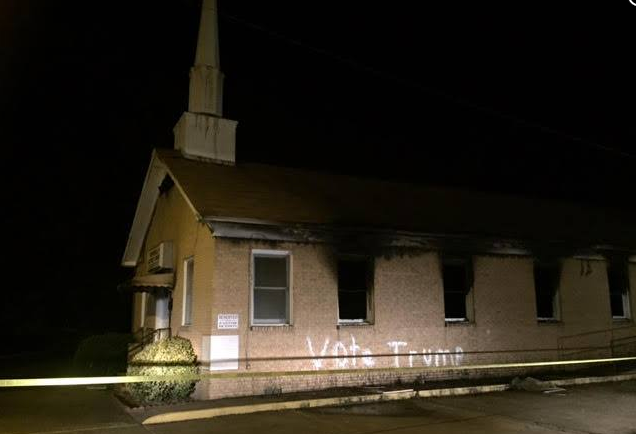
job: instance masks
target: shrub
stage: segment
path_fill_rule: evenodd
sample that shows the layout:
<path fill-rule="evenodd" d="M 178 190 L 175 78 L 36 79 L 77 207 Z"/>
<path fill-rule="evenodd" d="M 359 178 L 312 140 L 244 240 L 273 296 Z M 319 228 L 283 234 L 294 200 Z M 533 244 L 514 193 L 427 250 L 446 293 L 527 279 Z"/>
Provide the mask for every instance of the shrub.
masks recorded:
<path fill-rule="evenodd" d="M 189 340 L 181 337 L 167 338 L 148 345 L 144 349 L 134 356 L 127 370 L 128 375 L 160 376 L 165 375 L 196 375 L 199 371 L 196 362 L 196 356 Z M 184 401 L 194 392 L 196 381 L 187 380 L 185 381 L 166 381 L 135 383 L 128 383 L 127 389 L 133 398 L 140 404 L 160 403 Z"/>
<path fill-rule="evenodd" d="M 127 362 L 128 346 L 133 340 L 132 335 L 123 333 L 108 333 L 104 334 L 91 336 L 81 341 L 78 346 L 74 355 L 73 362 L 74 369 L 79 375 L 100 376 L 114 375 L 125 371 Z"/>

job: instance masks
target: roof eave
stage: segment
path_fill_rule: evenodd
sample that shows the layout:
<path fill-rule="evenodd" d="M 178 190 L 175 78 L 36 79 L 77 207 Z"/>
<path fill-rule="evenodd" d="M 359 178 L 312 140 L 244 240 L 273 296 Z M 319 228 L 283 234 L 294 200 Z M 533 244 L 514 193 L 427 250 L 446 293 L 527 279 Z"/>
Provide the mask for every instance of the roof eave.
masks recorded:
<path fill-rule="evenodd" d="M 132 226 L 129 234 L 121 265 L 125 267 L 136 267 L 141 250 L 156 204 L 159 195 L 159 191 L 158 187 L 168 171 L 166 167 L 159 159 L 155 150 L 152 151 L 151 158 L 135 213 Z"/>
<path fill-rule="evenodd" d="M 581 259 L 604 259 L 607 253 L 612 252 L 628 253 L 630 262 L 636 262 L 636 252 L 621 246 L 607 245 L 589 245 L 563 239 L 543 241 L 472 234 L 429 233 L 362 227 L 344 227 L 337 225 L 275 222 L 255 219 L 208 216 L 203 219 L 216 238 L 222 238 L 264 241 L 339 244 L 344 241 L 354 239 L 363 246 L 381 248 L 418 248 L 427 250 L 463 252 L 512 256 L 541 256 L 548 250 Z"/>
<path fill-rule="evenodd" d="M 201 220 L 201 216 L 181 185 L 168 166 L 160 158 L 156 150 L 153 150 L 149 167 L 147 171 L 133 221 L 122 260 L 121 265 L 125 267 L 136 267 L 146 235 L 150 226 L 159 195 L 160 195 L 159 187 L 166 175 L 170 176 L 174 182 L 176 187 L 193 213 L 197 221 Z"/>

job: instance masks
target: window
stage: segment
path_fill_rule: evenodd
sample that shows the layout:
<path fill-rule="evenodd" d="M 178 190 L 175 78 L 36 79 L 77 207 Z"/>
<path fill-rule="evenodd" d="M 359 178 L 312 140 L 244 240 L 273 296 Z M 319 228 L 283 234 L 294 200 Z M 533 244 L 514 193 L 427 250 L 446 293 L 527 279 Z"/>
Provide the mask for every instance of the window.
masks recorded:
<path fill-rule="evenodd" d="M 612 317 L 616 319 L 621 319 L 630 318 L 629 289 L 629 280 L 627 272 L 627 264 L 622 261 L 612 261 L 608 263 L 607 271 L 610 294 L 610 301 Z"/>
<path fill-rule="evenodd" d="M 252 325 L 284 325 L 290 323 L 290 288 L 289 281 L 290 257 L 288 252 L 277 251 L 254 250 L 252 258 L 253 271 L 252 312 Z"/>
<path fill-rule="evenodd" d="M 444 259 L 442 262 L 442 273 L 444 296 L 445 322 L 466 322 L 472 319 L 472 269 L 470 261 L 466 259 Z"/>
<path fill-rule="evenodd" d="M 339 322 L 344 323 L 362 323 L 371 321 L 371 308 L 372 304 L 371 295 L 373 276 L 373 268 L 372 263 L 368 258 L 352 257 L 340 258 L 337 265 L 338 271 L 338 304 Z"/>
<path fill-rule="evenodd" d="M 184 283 L 183 290 L 184 288 L 183 305 L 183 316 L 182 325 L 187 326 L 192 325 L 192 310 L 193 288 L 194 266 L 194 258 L 189 258 L 184 261 Z"/>
<path fill-rule="evenodd" d="M 553 321 L 559 319 L 558 291 L 560 278 L 560 267 L 556 264 L 548 264 L 534 263 L 534 277 L 536 301 L 537 317 L 538 321 Z"/>

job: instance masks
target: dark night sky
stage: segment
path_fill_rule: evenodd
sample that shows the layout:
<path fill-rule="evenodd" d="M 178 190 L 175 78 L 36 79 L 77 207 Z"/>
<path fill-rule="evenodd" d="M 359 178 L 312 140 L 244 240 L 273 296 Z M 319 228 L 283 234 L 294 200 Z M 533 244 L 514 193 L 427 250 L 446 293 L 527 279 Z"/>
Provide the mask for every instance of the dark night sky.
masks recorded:
<path fill-rule="evenodd" d="M 239 161 L 256 161 L 369 176 L 572 201 L 634 210 L 632 171 L 636 168 L 636 92 L 633 59 L 636 40 L 636 7 L 624 0 L 586 5 L 561 2 L 563 10 L 527 2 L 508 2 L 505 8 L 447 1 L 448 8 L 414 8 L 415 2 L 350 2 L 334 1 L 258 2 L 220 0 L 221 64 L 226 75 L 225 116 L 239 121 L 237 152 Z M 119 265 L 152 147 L 172 147 L 172 128 L 187 104 L 188 70 L 193 61 L 199 8 L 197 0 L 83 2 L 34 0 L 0 0 L 0 120 L 3 155 L 4 298 L 0 312 L 9 334 L 67 330 L 122 330 L 128 327 L 129 307 L 114 287 L 128 275 Z"/>

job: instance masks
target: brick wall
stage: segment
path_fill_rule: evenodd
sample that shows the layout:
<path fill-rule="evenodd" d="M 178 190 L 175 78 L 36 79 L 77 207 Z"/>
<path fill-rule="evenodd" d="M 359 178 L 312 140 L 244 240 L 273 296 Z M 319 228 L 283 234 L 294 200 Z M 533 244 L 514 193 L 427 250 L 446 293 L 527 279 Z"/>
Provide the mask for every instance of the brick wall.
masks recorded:
<path fill-rule="evenodd" d="M 156 208 L 142 251 L 142 256 L 135 271 L 136 275 L 143 275 L 147 273 L 145 258 L 148 250 L 165 241 L 173 241 L 175 284 L 173 292 L 173 307 L 170 321 L 173 335 L 186 337 L 191 340 L 197 354 L 201 354 L 202 336 L 210 334 L 211 322 L 212 285 L 214 269 L 214 239 L 206 225 L 196 220 L 194 213 L 176 187 L 159 197 Z M 190 257 L 195 257 L 194 272 L 192 322 L 192 326 L 183 326 L 184 260 Z M 141 310 L 141 294 L 134 296 L 133 330 L 139 329 Z"/>
<path fill-rule="evenodd" d="M 383 368 L 387 367 L 414 368 L 411 373 L 378 371 L 347 374 L 230 379 L 200 382 L 197 393 L 199 398 L 259 394 L 276 387 L 289 391 L 369 383 L 391 383 L 398 379 L 407 382 L 422 374 L 424 368 L 502 362 L 555 359 L 564 354 L 555 351 L 533 352 L 515 352 L 520 350 L 599 345 L 608 345 L 611 333 L 602 333 L 567 339 L 563 337 L 585 332 L 633 324 L 612 322 L 605 261 L 570 259 L 563 260 L 559 296 L 561 322 L 537 323 L 532 259 L 524 257 L 474 256 L 472 323 L 464 324 L 445 324 L 439 255 L 434 252 L 410 252 L 401 256 L 375 258 L 374 277 L 374 322 L 370 325 L 337 325 L 337 258 L 332 247 L 323 244 L 267 243 L 254 241 L 215 239 L 205 225 L 199 222 L 177 188 L 161 196 L 143 248 L 144 252 L 163 241 L 174 241 L 176 280 L 171 324 L 174 334 L 190 338 L 201 361 L 209 359 L 204 342 L 212 335 L 238 335 L 240 359 L 239 372 Z M 292 260 L 292 322 L 291 326 L 249 327 L 251 249 L 277 249 L 290 251 Z M 183 303 L 183 260 L 192 256 L 195 260 L 193 307 L 193 326 L 181 326 Z M 239 330 L 216 330 L 217 314 L 239 314 Z M 330 355 L 356 354 L 356 358 L 311 360 L 312 353 Z M 136 296 L 133 322 L 136 329 L 140 320 L 140 297 Z M 459 374 L 451 371 L 438 371 L 426 374 L 448 379 Z M 257 361 L 269 357 L 306 357 L 301 360 Z M 425 353 L 411 356 L 393 357 L 393 351 Z M 498 354 L 469 354 L 474 351 L 510 351 L 514 352 Z M 636 281 L 636 265 L 630 265 L 630 281 Z M 145 274 L 145 261 L 141 261 L 135 272 Z M 578 356 L 606 356 L 603 352 L 590 352 Z M 373 355 L 365 359 L 362 353 L 366 350 Z M 636 306 L 636 298 L 632 290 L 632 306 Z"/>
<path fill-rule="evenodd" d="M 474 258 L 474 321 L 468 324 L 445 324 L 439 257 L 434 251 L 375 259 L 374 294 L 374 321 L 372 325 L 338 326 L 336 256 L 331 246 L 288 243 L 278 244 L 217 239 L 213 281 L 212 318 L 221 313 L 238 313 L 240 320 L 239 330 L 215 330 L 215 322 L 211 324 L 211 335 L 239 335 L 240 357 L 252 360 L 240 363 L 239 370 L 252 372 L 355 368 L 369 367 L 361 357 L 346 359 L 259 361 L 253 359 L 281 356 L 308 356 L 312 354 L 341 355 L 368 349 L 373 355 L 372 368 L 448 366 L 496 362 L 531 361 L 559 358 L 557 351 L 478 355 L 470 354 L 452 355 L 443 352 L 496 351 L 557 348 L 561 337 L 592 330 L 607 329 L 614 325 L 610 313 L 605 261 L 583 261 L 576 259 L 566 259 L 563 263 L 559 295 L 562 321 L 555 323 L 537 323 L 532 259 L 523 257 L 479 256 Z M 292 257 L 292 325 L 280 327 L 249 326 L 250 274 L 251 249 L 271 249 L 290 250 Z M 346 383 L 394 381 L 405 374 L 362 374 L 320 375 L 307 378 L 281 377 L 279 383 L 285 391 L 330 387 Z M 199 386 L 199 396 L 217 397 L 223 395 L 261 393 L 275 381 L 270 378 L 233 380 L 213 380 L 209 386 Z M 608 345 L 608 336 L 585 337 L 584 342 L 568 341 L 569 346 Z M 397 349 L 401 354 L 413 351 L 427 355 L 378 357 Z"/>

